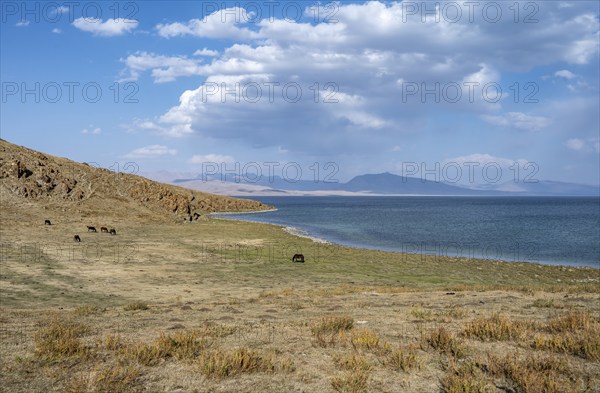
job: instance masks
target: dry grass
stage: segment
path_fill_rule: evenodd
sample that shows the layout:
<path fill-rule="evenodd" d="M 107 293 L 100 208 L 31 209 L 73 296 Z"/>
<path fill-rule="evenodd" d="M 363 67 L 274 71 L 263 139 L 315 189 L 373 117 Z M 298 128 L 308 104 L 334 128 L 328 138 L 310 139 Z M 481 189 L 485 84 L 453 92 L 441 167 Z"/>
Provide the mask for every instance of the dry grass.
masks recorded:
<path fill-rule="evenodd" d="M 554 393 L 573 392 L 578 391 L 573 372 L 564 360 L 559 358 L 550 356 L 530 355 L 526 357 L 519 357 L 513 354 L 502 357 L 489 356 L 489 371 L 491 375 L 497 378 L 503 378 L 508 385 L 514 390 L 518 392 L 531 393 Z"/>
<path fill-rule="evenodd" d="M 380 337 L 377 333 L 370 329 L 364 328 L 359 329 L 353 329 L 350 334 L 350 342 L 353 348 L 356 350 L 364 349 L 369 350 L 379 350 L 383 348 L 387 348 L 389 346 L 385 343 L 383 343 Z"/>
<path fill-rule="evenodd" d="M 333 346 L 338 342 L 345 339 L 345 332 L 351 330 L 354 325 L 354 319 L 349 316 L 326 316 L 310 323 L 310 330 L 318 345 L 322 347 Z"/>
<path fill-rule="evenodd" d="M 334 363 L 340 368 L 344 370 L 357 372 L 364 371 L 368 371 L 372 369 L 372 365 L 367 358 L 361 355 L 354 353 L 334 358 Z"/>
<path fill-rule="evenodd" d="M 438 351 L 438 352 L 447 354 L 455 358 L 462 358 L 466 356 L 468 352 L 468 350 L 463 340 L 447 330 L 443 327 L 438 328 L 430 331 L 429 334 L 424 334 L 423 339 L 424 343 Z"/>
<path fill-rule="evenodd" d="M 333 389 L 337 392 L 342 393 L 363 393 L 368 391 L 369 372 L 363 370 L 358 372 L 350 371 L 346 372 L 342 375 L 334 376 L 331 380 L 331 385 Z"/>
<path fill-rule="evenodd" d="M 486 380 L 482 372 L 478 368 L 476 364 L 472 362 L 467 362 L 460 364 L 458 364 L 451 359 L 446 371 L 446 373 L 440 381 L 443 393 L 495 393 L 496 391 L 494 386 Z"/>
<path fill-rule="evenodd" d="M 174 358 L 178 360 L 188 360 L 197 358 L 210 346 L 210 342 L 206 337 L 202 336 L 196 331 L 182 331 L 169 335 L 163 333 L 155 340 L 150 343 L 137 342 L 126 346 L 121 349 L 120 353 L 123 357 L 135 360 L 141 364 L 147 366 L 154 366 L 158 364 L 163 360 L 169 358 Z"/>
<path fill-rule="evenodd" d="M 137 301 L 128 304 L 124 306 L 124 310 L 127 311 L 144 310 L 148 310 L 149 308 L 148 304 L 142 301 Z"/>
<path fill-rule="evenodd" d="M 142 391 L 139 380 L 141 373 L 139 368 L 131 366 L 112 365 L 103 367 L 94 371 L 81 373 L 70 379 L 64 389 L 70 393 L 93 392 L 107 392 L 116 393 L 135 392 Z"/>
<path fill-rule="evenodd" d="M 214 377 L 223 378 L 245 373 L 265 372 L 270 373 L 274 372 L 276 368 L 274 361 L 272 357 L 246 348 L 242 348 L 229 351 L 212 351 L 209 353 L 203 353 L 198 360 L 198 364 L 201 372 L 208 377 Z M 285 368 L 290 369 L 289 363 L 285 363 Z"/>
<path fill-rule="evenodd" d="M 35 336 L 35 354 L 40 358 L 51 360 L 61 358 L 73 356 L 84 356 L 89 354 L 89 348 L 84 345 L 80 338 L 89 331 L 89 327 L 80 323 L 69 321 L 63 321 L 56 317 L 49 321 L 47 325 L 39 330 Z"/>
<path fill-rule="evenodd" d="M 519 321 L 514 321 L 504 314 L 495 313 L 491 316 L 478 318 L 468 323 L 464 329 L 463 334 L 468 337 L 475 337 L 481 340 L 488 341 L 493 340 L 497 341 L 506 340 L 515 340 L 524 336 L 528 330 L 532 327 L 531 323 Z"/>
<path fill-rule="evenodd" d="M 391 351 L 385 360 L 385 365 L 390 368 L 397 371 L 409 372 L 413 370 L 418 370 L 421 366 L 421 361 L 417 355 L 416 350 L 413 346 L 402 348 L 398 348 Z"/>

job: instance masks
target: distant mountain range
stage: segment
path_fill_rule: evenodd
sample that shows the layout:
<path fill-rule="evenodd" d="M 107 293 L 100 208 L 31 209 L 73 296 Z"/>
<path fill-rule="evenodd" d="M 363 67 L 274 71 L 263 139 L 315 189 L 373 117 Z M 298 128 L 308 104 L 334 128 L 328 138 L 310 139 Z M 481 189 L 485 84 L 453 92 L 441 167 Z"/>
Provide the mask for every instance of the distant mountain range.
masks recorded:
<path fill-rule="evenodd" d="M 162 171 L 157 173 L 146 173 L 145 176 L 158 180 L 197 190 L 228 195 L 244 196 L 309 195 L 406 195 L 507 196 L 600 196 L 600 189 L 596 186 L 543 180 L 533 183 L 514 182 L 480 185 L 469 187 L 411 177 L 404 177 L 390 173 L 368 174 L 357 176 L 346 182 L 317 182 L 306 180 L 301 180 L 294 182 L 275 176 L 271 178 L 264 176 L 254 181 L 242 178 L 237 181 L 231 176 L 217 174 L 202 176 L 179 177 L 175 174 Z"/>

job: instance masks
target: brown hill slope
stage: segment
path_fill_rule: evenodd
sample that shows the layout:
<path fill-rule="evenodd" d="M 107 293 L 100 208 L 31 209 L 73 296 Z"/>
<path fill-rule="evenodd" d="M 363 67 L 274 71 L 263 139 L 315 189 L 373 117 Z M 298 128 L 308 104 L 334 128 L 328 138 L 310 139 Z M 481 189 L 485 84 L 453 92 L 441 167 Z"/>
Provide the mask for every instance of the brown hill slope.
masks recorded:
<path fill-rule="evenodd" d="M 67 215 L 89 217 L 117 217 L 121 219 L 131 218 L 136 219 L 190 221 L 197 220 L 207 213 L 220 211 L 224 212 L 266 210 L 271 207 L 255 201 L 209 194 L 160 183 L 133 174 L 125 173 L 129 168 L 125 167 L 122 172 L 116 172 L 41 153 L 0 139 L 0 195 L 3 209 L 23 211 L 39 208 L 43 210 L 60 211 Z"/>

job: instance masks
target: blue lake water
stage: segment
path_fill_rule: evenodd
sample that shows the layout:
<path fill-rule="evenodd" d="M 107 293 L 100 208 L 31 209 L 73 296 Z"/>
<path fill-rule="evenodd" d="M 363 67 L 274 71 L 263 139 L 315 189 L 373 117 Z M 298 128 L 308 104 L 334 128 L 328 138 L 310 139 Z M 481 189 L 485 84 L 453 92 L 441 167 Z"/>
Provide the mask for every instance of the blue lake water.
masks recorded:
<path fill-rule="evenodd" d="M 232 218 L 276 224 L 295 228 L 313 237 L 344 245 L 392 251 L 519 261 L 600 267 L 600 198 L 594 197 L 329 197 L 257 197 L 251 198 L 276 207 L 277 211 L 249 214 L 227 215 Z"/>

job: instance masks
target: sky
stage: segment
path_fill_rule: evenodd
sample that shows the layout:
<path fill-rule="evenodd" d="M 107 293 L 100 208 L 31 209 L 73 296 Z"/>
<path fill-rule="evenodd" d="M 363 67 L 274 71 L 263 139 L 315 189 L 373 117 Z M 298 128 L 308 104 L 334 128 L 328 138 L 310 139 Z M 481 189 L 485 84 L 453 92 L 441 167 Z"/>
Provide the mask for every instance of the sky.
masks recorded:
<path fill-rule="evenodd" d="M 245 177 L 274 175 L 290 179 L 346 181 L 359 174 L 386 172 L 460 184 L 476 184 L 549 180 L 598 185 L 600 181 L 599 1 L 385 1 L 362 2 L 256 1 L 32 2 L 0 1 L 1 137 L 7 141 L 59 156 L 127 172 L 133 165 L 142 173 L 165 171 L 180 173 L 229 172 Z"/>

